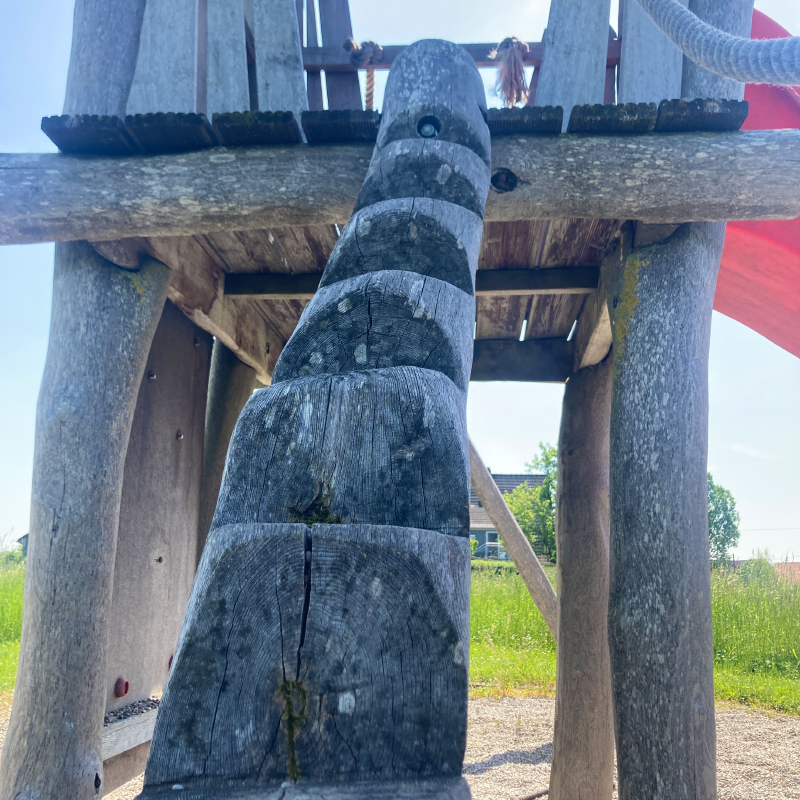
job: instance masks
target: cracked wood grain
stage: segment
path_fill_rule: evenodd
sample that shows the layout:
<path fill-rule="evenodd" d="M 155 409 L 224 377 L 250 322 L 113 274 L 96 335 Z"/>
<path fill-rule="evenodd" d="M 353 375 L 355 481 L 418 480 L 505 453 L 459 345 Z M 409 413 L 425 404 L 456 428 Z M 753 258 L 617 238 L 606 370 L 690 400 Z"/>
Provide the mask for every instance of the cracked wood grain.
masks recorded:
<path fill-rule="evenodd" d="M 442 373 L 414 367 L 397 367 L 289 380 L 255 393 L 245 407 L 234 432 L 212 529 L 236 522 L 276 522 L 310 518 L 315 522 L 330 518 L 347 522 L 405 526 L 464 536 L 468 535 L 468 457 L 465 420 L 465 395 Z"/>
<path fill-rule="evenodd" d="M 407 365 L 440 371 L 465 392 L 469 384 L 473 346 L 471 326 L 475 316 L 475 298 L 446 282 L 407 271 L 379 271 L 347 279 L 320 289 L 306 307 L 295 332 L 281 354 L 273 375 L 273 384 L 296 377 Z"/>

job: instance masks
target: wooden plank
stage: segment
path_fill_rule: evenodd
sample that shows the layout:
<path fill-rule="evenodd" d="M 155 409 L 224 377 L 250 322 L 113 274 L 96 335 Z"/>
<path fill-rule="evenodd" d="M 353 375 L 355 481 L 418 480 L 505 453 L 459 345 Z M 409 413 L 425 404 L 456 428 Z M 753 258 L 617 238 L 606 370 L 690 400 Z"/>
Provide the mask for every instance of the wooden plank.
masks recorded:
<path fill-rule="evenodd" d="M 207 96 L 205 113 L 210 120 L 215 113 L 250 111 L 244 12 L 241 0 L 207 0 Z"/>
<path fill-rule="evenodd" d="M 105 240 L 139 236 L 161 236 L 298 225 L 339 224 L 349 218 L 371 156 L 369 144 L 261 148 L 213 149 L 190 153 L 125 158 L 71 157 L 55 154 L 0 154 L 0 244 L 82 239 Z M 638 219 L 647 222 L 789 219 L 800 216 L 800 133 L 796 129 L 723 133 L 687 133 L 636 137 L 576 136 L 542 137 L 503 137 L 494 142 L 492 166 L 512 170 L 519 181 L 513 191 L 488 195 L 485 221 L 504 221 L 561 218 Z"/>
<path fill-rule="evenodd" d="M 320 111 L 324 109 L 321 76 L 320 71 L 306 71 L 306 79 L 308 102 L 309 111 Z M 308 47 L 303 47 L 303 56 L 304 62 L 307 49 L 319 47 L 319 37 L 317 27 L 316 0 L 306 0 L 306 39 Z"/>
<path fill-rule="evenodd" d="M 304 68 L 309 72 L 353 72 L 357 69 L 352 63 L 349 55 L 338 45 L 315 47 L 310 46 L 303 48 Z M 497 67 L 497 61 L 490 59 L 489 54 L 498 47 L 496 43 L 468 43 L 460 45 L 472 56 L 478 67 Z M 374 69 L 390 69 L 393 63 L 407 45 L 384 45 L 382 60 L 374 65 Z M 542 59 L 543 47 L 542 42 L 529 42 L 529 50 L 524 59 L 525 65 L 539 67 Z M 609 67 L 619 63 L 620 58 L 621 44 L 619 39 L 613 39 L 608 44 L 606 62 Z"/>
<path fill-rule="evenodd" d="M 71 52 L 63 114 L 92 114 L 124 118 L 136 67 L 145 5 L 145 0 L 84 0 L 76 5 L 73 21 Z"/>
<path fill-rule="evenodd" d="M 163 692 L 194 576 L 197 559 L 197 540 L 206 404 L 212 337 L 194 324 L 173 304 L 167 301 L 156 331 L 139 390 L 125 463 L 115 561 L 112 603 L 108 628 L 108 657 L 106 669 L 106 712 Z M 125 697 L 115 697 L 114 686 L 120 676 L 130 685 Z"/>
<path fill-rule="evenodd" d="M 528 540 L 525 536 L 472 442 L 469 441 L 471 484 L 482 505 L 516 565 L 537 607 L 540 611 L 553 636 L 557 641 L 558 633 L 558 614 L 556 594 Z"/>
<path fill-rule="evenodd" d="M 603 103 L 605 92 L 610 0 L 552 0 L 547 27 L 543 37 L 543 53 L 535 100 L 538 106 L 559 105 L 564 108 L 563 130 L 566 130 L 572 107 L 579 104 Z"/>
<path fill-rule="evenodd" d="M 141 114 L 155 112 L 173 112 L 192 113 L 199 110 L 197 106 L 198 68 L 197 38 L 198 12 L 198 0 L 147 0 L 144 12 L 136 69 L 127 105 L 127 114 Z"/>
<path fill-rule="evenodd" d="M 307 110 L 308 106 L 302 63 L 301 46 L 296 9 L 294 0 L 253 0 L 255 57 L 258 100 L 258 109 L 262 111 L 291 111 L 299 121 L 302 110 Z"/>
<path fill-rule="evenodd" d="M 529 269 L 497 270 L 483 270 L 476 274 L 475 296 L 527 296 L 535 294 L 569 294 L 582 295 L 590 293 L 597 289 L 599 278 L 599 267 L 567 267 L 537 270 Z M 321 276 L 317 274 L 285 274 L 261 273 L 230 275 L 226 277 L 225 292 L 227 296 L 246 297 L 252 299 L 283 299 L 310 300 L 317 290 Z"/>
<path fill-rule="evenodd" d="M 103 728 L 102 743 L 103 761 L 107 760 L 151 740 L 155 726 L 158 709 L 151 709 L 141 714 L 137 714 L 122 720 L 112 722 Z"/>
<path fill-rule="evenodd" d="M 619 12 L 620 22 L 621 53 L 619 77 L 618 103 L 658 102 L 663 99 L 679 98 L 681 94 L 682 53 L 655 24 L 635 0 L 620 0 Z M 687 8 L 690 0 L 679 0 Z"/>
<path fill-rule="evenodd" d="M 572 372 L 573 358 L 573 345 L 564 338 L 519 341 L 513 340 L 475 340 L 471 381 L 500 381 L 565 382 Z"/>
<path fill-rule="evenodd" d="M 353 36 L 348 0 L 319 0 L 320 27 L 323 45 L 336 49 L 349 60 L 349 56 L 343 49 L 344 42 Z M 362 109 L 361 91 L 357 74 L 340 74 L 333 72 L 329 76 L 326 70 L 326 80 L 328 108 L 332 110 Z"/>

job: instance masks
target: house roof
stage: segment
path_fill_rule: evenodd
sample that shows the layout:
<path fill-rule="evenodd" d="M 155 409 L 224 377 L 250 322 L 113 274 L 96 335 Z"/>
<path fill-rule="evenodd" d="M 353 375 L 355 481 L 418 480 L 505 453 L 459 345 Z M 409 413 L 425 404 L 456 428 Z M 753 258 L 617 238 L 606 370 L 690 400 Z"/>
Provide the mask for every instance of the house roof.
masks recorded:
<path fill-rule="evenodd" d="M 542 485 L 545 476 L 541 474 L 492 474 L 494 481 L 501 493 L 511 492 L 519 485 L 524 483 L 532 487 Z M 470 530 L 494 530 L 494 526 L 472 488 L 470 488 Z"/>

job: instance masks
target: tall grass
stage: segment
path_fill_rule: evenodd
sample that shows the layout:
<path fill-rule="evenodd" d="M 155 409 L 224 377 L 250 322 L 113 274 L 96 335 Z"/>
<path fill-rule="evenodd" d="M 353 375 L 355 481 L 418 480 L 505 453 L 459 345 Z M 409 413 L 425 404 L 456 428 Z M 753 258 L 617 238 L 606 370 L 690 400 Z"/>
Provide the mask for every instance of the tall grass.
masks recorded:
<path fill-rule="evenodd" d="M 24 564 L 14 563 L 7 565 L 0 562 L 0 643 L 20 641 L 21 633 L 23 592 L 25 573 Z"/>

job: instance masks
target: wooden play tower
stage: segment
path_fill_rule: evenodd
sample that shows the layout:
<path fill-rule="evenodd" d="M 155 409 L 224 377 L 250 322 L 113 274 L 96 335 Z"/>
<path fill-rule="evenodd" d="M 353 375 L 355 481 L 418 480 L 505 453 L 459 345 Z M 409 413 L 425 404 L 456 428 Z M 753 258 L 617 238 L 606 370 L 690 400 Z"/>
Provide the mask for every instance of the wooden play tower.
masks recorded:
<path fill-rule="evenodd" d="M 788 219 L 800 215 L 800 133 L 739 130 L 747 114 L 742 85 L 705 71 L 681 55 L 633 0 L 622 2 L 618 36 L 608 25 L 610 0 L 553 0 L 544 41 L 528 47 L 535 80 L 527 107 L 488 110 L 478 66 L 490 66 L 492 45 L 427 40 L 406 46 L 343 47 L 353 34 L 346 0 L 77 0 L 64 115 L 42 121 L 61 154 L 0 156 L 0 243 L 56 241 L 51 337 L 38 408 L 31 526 L 19 672 L 0 776 L 0 800 L 91 800 L 146 771 L 144 798 L 349 798 L 469 798 L 462 771 L 467 721 L 470 479 L 491 514 L 508 514 L 467 435 L 465 413 L 469 380 L 566 381 L 558 453 L 558 608 L 527 564 L 533 554 L 510 546 L 559 641 L 551 800 L 611 800 L 616 755 L 620 799 L 707 800 L 717 797 L 706 493 L 707 363 L 712 304 L 727 220 Z M 692 0 L 691 10 L 721 30 L 748 37 L 753 0 Z M 382 113 L 362 108 L 359 70 L 390 69 Z"/>

